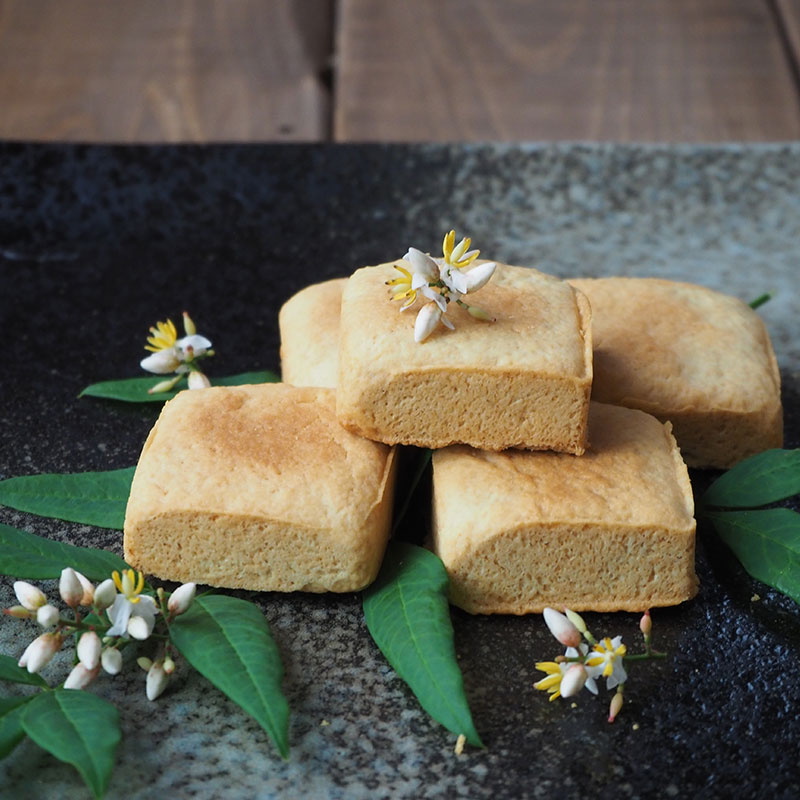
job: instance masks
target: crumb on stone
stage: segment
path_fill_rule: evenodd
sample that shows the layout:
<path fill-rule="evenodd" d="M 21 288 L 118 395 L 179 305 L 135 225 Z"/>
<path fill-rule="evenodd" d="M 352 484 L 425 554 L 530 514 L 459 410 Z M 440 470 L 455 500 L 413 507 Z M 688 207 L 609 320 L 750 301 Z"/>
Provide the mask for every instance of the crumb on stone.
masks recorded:
<path fill-rule="evenodd" d="M 572 702 L 571 704 L 571 708 L 573 708 L 573 709 L 578 707 L 578 704 L 576 702 Z"/>
<path fill-rule="evenodd" d="M 320 726 L 323 727 L 330 726 L 331 723 L 328 720 L 324 719 L 320 722 Z"/>
<path fill-rule="evenodd" d="M 759 594 L 756 593 L 751 596 L 751 602 L 758 602 L 761 598 Z"/>
<path fill-rule="evenodd" d="M 640 726 L 638 723 L 634 723 L 632 726 L 632 728 L 634 731 L 639 730 Z"/>
<path fill-rule="evenodd" d="M 462 755 L 466 741 L 466 738 L 464 734 L 460 734 L 457 739 L 456 744 L 453 752 L 457 755 Z"/>

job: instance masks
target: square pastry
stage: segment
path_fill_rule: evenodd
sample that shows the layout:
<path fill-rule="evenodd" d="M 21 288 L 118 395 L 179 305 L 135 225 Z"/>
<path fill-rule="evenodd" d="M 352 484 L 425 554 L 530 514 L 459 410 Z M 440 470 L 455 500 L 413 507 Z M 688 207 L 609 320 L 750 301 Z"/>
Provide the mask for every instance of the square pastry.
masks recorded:
<path fill-rule="evenodd" d="M 283 382 L 297 386 L 317 386 L 335 388 L 337 383 L 340 315 L 342 292 L 347 282 L 347 278 L 337 278 L 308 286 L 297 293 L 284 303 L 279 314 L 281 372 Z"/>
<path fill-rule="evenodd" d="M 389 447 L 357 437 L 341 428 L 336 419 L 334 390 L 265 384 L 184 391 L 166 404 L 143 449 L 133 481 L 124 528 L 124 556 L 131 566 L 170 581 L 195 581 L 221 587 L 279 591 L 342 592 L 357 590 L 371 583 L 378 571 L 390 533 L 394 457 Z"/>
<path fill-rule="evenodd" d="M 386 283 L 397 276 L 396 262 L 357 270 L 349 279 L 342 298 L 337 405 L 337 415 L 343 426 L 364 437 L 390 444 L 401 443 L 436 449 L 458 442 L 491 451 L 508 448 L 551 449 L 580 455 L 584 451 L 592 371 L 590 309 L 585 297 L 567 283 L 532 269 L 498 264 L 492 280 L 469 298 L 495 318 L 493 322 L 482 321 L 457 308 L 450 314 L 456 330 L 438 328 L 423 342 L 414 341 L 415 309 L 401 313 L 387 292 Z"/>
<path fill-rule="evenodd" d="M 594 382 L 591 396 L 596 400 L 646 411 L 663 421 L 670 421 L 684 459 L 689 466 L 727 468 L 755 453 L 782 446 L 783 430 L 779 372 L 769 336 L 759 315 L 740 300 L 700 286 L 658 279 L 620 278 L 578 279 L 570 282 L 586 294 L 592 307 L 594 350 Z"/>
<path fill-rule="evenodd" d="M 433 453 L 433 549 L 443 561 L 450 577 L 451 602 L 471 613 L 539 613 L 546 607 L 599 611 L 635 611 L 680 603 L 696 594 L 694 502 L 687 472 L 668 426 L 643 412 L 592 402 L 590 414 L 590 447 L 582 457 L 512 450 L 496 453 L 455 446 Z"/>

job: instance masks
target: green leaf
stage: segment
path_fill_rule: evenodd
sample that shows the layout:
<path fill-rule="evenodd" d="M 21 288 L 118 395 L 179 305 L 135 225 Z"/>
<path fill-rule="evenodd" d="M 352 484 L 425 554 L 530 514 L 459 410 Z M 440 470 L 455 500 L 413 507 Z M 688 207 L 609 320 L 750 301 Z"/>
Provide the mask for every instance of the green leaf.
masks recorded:
<path fill-rule="evenodd" d="M 265 619 L 258 607 L 247 601 L 222 595 L 209 595 L 196 598 L 188 612 L 176 618 L 170 625 L 170 636 L 174 644 L 192 666 L 255 719 L 272 738 L 284 759 L 289 755 L 288 730 L 289 708 L 281 689 L 283 669 L 278 650 Z"/>
<path fill-rule="evenodd" d="M 121 570 L 129 567 L 124 561 L 110 551 L 80 547 L 47 539 L 0 523 L 0 574 L 11 575 L 21 579 L 58 579 L 63 569 L 69 566 L 80 572 L 90 580 L 97 581 L 108 578 L 113 570 Z"/>
<path fill-rule="evenodd" d="M 2 680 L 41 687 L 48 687 L 46 681 L 38 674 L 31 674 L 25 669 L 18 666 L 18 660 L 6 655 L 0 655 L 0 680 Z"/>
<path fill-rule="evenodd" d="M 800 514 L 789 509 L 777 508 L 765 510 L 714 512 L 707 515 L 719 535 L 735 554 L 749 574 L 757 579 L 800 602 Z"/>
<path fill-rule="evenodd" d="M 426 711 L 449 730 L 458 735 L 463 734 L 472 745 L 483 747 L 473 723 L 464 690 L 462 677 L 456 658 L 447 596 L 448 576 L 440 559 L 429 551 L 411 544 L 391 541 L 378 578 L 364 593 L 363 607 L 367 626 L 373 639 L 396 672 L 410 687 Z"/>
<path fill-rule="evenodd" d="M 32 700 L 32 696 L 10 698 L 0 697 L 0 759 L 5 758 L 25 736 L 21 720 L 27 703 Z"/>
<path fill-rule="evenodd" d="M 106 528 L 122 530 L 126 507 L 135 468 L 130 467 L 111 471 L 64 474 L 45 474 L 15 477 L 0 481 L 0 504 L 22 511 L 44 516 Z"/>
<path fill-rule="evenodd" d="M 118 713 L 114 705 L 89 692 L 73 690 L 55 690 L 38 694 L 29 703 L 22 717 L 22 728 L 34 742 L 58 759 L 75 766 L 97 799 L 106 792 L 114 764 L 115 752 L 121 738 Z"/>
<path fill-rule="evenodd" d="M 185 387 L 185 383 L 180 383 L 179 388 L 166 392 L 155 394 L 148 394 L 148 390 L 169 376 L 146 376 L 134 378 L 100 382 L 88 386 L 80 393 L 79 397 L 88 396 L 137 403 L 161 403 L 174 397 L 181 389 Z M 225 377 L 211 378 L 212 386 L 231 386 L 275 382 L 280 382 L 279 376 L 269 371 L 253 371 Z"/>
<path fill-rule="evenodd" d="M 709 506 L 735 508 L 751 508 L 769 504 L 784 499 L 800 492 L 800 449 L 789 450 L 771 449 L 744 460 L 723 474 L 710 486 L 701 499 L 701 506 Z"/>

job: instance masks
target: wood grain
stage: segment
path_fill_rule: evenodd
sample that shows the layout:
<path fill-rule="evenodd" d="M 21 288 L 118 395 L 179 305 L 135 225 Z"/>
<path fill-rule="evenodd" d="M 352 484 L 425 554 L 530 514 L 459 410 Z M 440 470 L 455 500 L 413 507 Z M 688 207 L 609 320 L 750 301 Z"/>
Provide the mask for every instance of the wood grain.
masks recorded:
<path fill-rule="evenodd" d="M 338 67 L 334 130 L 336 140 L 543 140 L 556 139 L 686 141 L 741 141 L 792 139 L 800 137 L 800 103 L 775 19 L 767 0 L 605 0 L 601 3 L 586 0 L 455 0 L 387 2 L 380 0 L 341 0 L 337 36 Z"/>
<path fill-rule="evenodd" d="M 132 142 L 165 141 L 322 140 L 330 137 L 330 94 L 324 79 L 331 48 L 332 0 L 114 0 L 0 0 L 0 138 Z"/>
<path fill-rule="evenodd" d="M 800 0 L 775 0 L 775 4 L 778 26 L 782 30 L 788 57 L 792 64 L 796 87 L 800 93 Z"/>

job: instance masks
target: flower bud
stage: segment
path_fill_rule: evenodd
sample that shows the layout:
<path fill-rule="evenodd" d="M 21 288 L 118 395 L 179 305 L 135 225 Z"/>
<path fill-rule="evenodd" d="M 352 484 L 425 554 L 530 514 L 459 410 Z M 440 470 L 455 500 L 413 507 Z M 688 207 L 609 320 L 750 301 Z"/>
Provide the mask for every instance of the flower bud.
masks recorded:
<path fill-rule="evenodd" d="M 621 692 L 617 691 L 611 701 L 608 719 L 609 723 L 613 723 L 616 717 L 620 712 L 623 705 L 623 696 Z"/>
<path fill-rule="evenodd" d="M 111 647 L 103 650 L 101 657 L 101 664 L 104 671 L 111 675 L 117 675 L 121 670 L 123 661 L 121 652 L 117 648 Z"/>
<path fill-rule="evenodd" d="M 172 390 L 179 380 L 182 378 L 182 374 L 176 375 L 176 377 L 159 382 L 149 389 L 148 390 L 148 394 L 154 394 L 166 392 Z"/>
<path fill-rule="evenodd" d="M 34 616 L 34 612 L 30 611 L 23 606 L 19 605 L 16 605 L 2 610 L 4 614 L 19 619 L 28 619 Z"/>
<path fill-rule="evenodd" d="M 87 631 L 82 634 L 77 645 L 77 653 L 79 661 L 88 670 L 94 670 L 99 664 L 102 647 L 100 637 L 93 631 Z"/>
<path fill-rule="evenodd" d="M 204 373 L 195 370 L 188 373 L 188 386 L 190 390 L 208 388 L 211 386 L 210 380 L 208 378 Z"/>
<path fill-rule="evenodd" d="M 164 657 L 163 667 L 164 671 L 167 675 L 171 675 L 174 671 L 176 666 L 174 660 L 168 655 Z"/>
<path fill-rule="evenodd" d="M 169 678 L 163 667 L 163 662 L 155 661 L 148 671 L 146 682 L 146 695 L 148 699 L 152 701 L 161 695 L 166 688 Z"/>
<path fill-rule="evenodd" d="M 575 663 L 568 667 L 561 681 L 560 688 L 560 693 L 562 697 L 567 698 L 578 694 L 585 684 L 588 678 L 588 674 L 583 664 Z"/>
<path fill-rule="evenodd" d="M 83 663 L 78 663 L 72 670 L 63 685 L 63 689 L 69 689 L 78 690 L 83 689 L 91 683 L 97 676 L 99 672 L 99 666 L 92 669 L 87 669 Z"/>
<path fill-rule="evenodd" d="M 569 647 L 578 648 L 581 642 L 581 635 L 579 631 L 575 626 L 566 616 L 551 608 L 545 608 L 543 613 L 545 622 L 551 632 L 558 641 L 565 646 Z"/>
<path fill-rule="evenodd" d="M 171 595 L 168 602 L 168 609 L 172 616 L 177 616 L 186 612 L 190 606 L 195 596 L 196 587 L 196 583 L 186 583 L 178 587 Z"/>
<path fill-rule="evenodd" d="M 51 628 L 56 626 L 60 619 L 60 614 L 57 608 L 49 604 L 39 608 L 36 613 L 36 617 L 38 624 L 45 628 Z"/>
<path fill-rule="evenodd" d="M 83 589 L 83 593 L 79 605 L 84 606 L 91 606 L 93 602 L 95 587 L 88 579 L 79 572 L 75 571 L 75 573 Z"/>
<path fill-rule="evenodd" d="M 22 606 L 29 611 L 35 611 L 40 607 L 47 603 L 47 599 L 43 592 L 37 587 L 25 581 L 15 581 L 13 587 L 17 598 Z"/>
<path fill-rule="evenodd" d="M 63 601 L 71 608 L 77 607 L 82 599 L 84 591 L 76 572 L 72 568 L 68 567 L 61 571 L 59 583 L 59 592 Z"/>
<path fill-rule="evenodd" d="M 569 609 L 565 608 L 565 614 L 569 620 L 578 630 L 581 634 L 585 634 L 587 631 L 586 625 L 582 617 L 577 613 Z"/>
<path fill-rule="evenodd" d="M 469 293 L 475 292 L 484 286 L 490 279 L 494 273 L 496 268 L 496 263 L 492 262 L 487 262 L 472 269 L 466 273 L 466 291 Z"/>
<path fill-rule="evenodd" d="M 112 605 L 117 594 L 115 585 L 113 580 L 110 578 L 105 580 L 96 587 L 93 600 L 95 608 L 99 611 L 104 610 Z"/>
<path fill-rule="evenodd" d="M 185 333 L 188 337 L 197 333 L 195 324 L 189 315 L 187 311 L 183 311 L 183 324 Z"/>
<path fill-rule="evenodd" d="M 25 667 L 29 673 L 33 674 L 38 672 L 45 667 L 60 648 L 63 640 L 59 632 L 43 634 L 28 645 L 18 663 L 19 667 Z"/>
<path fill-rule="evenodd" d="M 136 662 L 139 667 L 145 671 L 149 671 L 153 664 L 152 660 L 146 657 L 139 657 Z"/>
<path fill-rule="evenodd" d="M 652 629 L 652 621 L 649 610 L 646 610 L 639 623 L 640 630 L 644 636 L 646 641 L 649 640 Z"/>
<path fill-rule="evenodd" d="M 475 318 L 482 321 L 487 321 L 494 322 L 495 318 L 491 316 L 488 312 L 483 309 L 479 307 L 470 305 L 467 310 L 470 315 Z"/>

